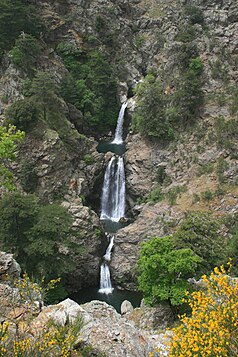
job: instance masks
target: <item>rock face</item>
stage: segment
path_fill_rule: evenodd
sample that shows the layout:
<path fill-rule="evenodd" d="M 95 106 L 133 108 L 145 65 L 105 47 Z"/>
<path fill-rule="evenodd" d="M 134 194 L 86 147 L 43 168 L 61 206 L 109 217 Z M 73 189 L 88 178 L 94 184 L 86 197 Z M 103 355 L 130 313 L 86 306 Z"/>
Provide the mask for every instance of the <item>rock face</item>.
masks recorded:
<path fill-rule="evenodd" d="M 58 304 L 46 307 L 31 324 L 32 332 L 44 327 L 49 319 L 53 318 L 54 322 L 65 326 L 67 320 L 68 321 L 73 322 L 78 315 L 82 316 L 84 321 L 84 325 L 79 337 L 79 341 L 89 344 L 97 351 L 111 357 L 125 356 L 126 357 L 142 357 L 146 356 L 149 349 L 149 345 L 140 331 L 134 327 L 134 324 L 123 318 L 117 313 L 115 309 L 103 302 L 97 301 L 93 301 L 84 305 L 80 305 L 69 299 L 68 299 Z"/>
<path fill-rule="evenodd" d="M 13 278 L 17 278 L 20 276 L 21 270 L 20 266 L 13 257 L 13 254 L 8 254 L 4 252 L 0 252 L 0 279 L 1 281 L 1 276 L 3 277 L 7 275 L 12 277 Z"/>
<path fill-rule="evenodd" d="M 73 238 L 74 242 L 79 246 L 79 253 L 71 252 L 72 258 L 76 263 L 76 269 L 68 279 L 68 286 L 71 291 L 77 291 L 83 287 L 92 286 L 99 286 L 99 271 L 101 258 L 107 244 L 107 241 L 102 232 L 99 219 L 95 212 L 82 204 L 82 200 L 76 197 L 76 198 L 65 201 L 61 204 L 72 214 L 74 220 L 73 223 L 73 230 L 76 234 Z"/>

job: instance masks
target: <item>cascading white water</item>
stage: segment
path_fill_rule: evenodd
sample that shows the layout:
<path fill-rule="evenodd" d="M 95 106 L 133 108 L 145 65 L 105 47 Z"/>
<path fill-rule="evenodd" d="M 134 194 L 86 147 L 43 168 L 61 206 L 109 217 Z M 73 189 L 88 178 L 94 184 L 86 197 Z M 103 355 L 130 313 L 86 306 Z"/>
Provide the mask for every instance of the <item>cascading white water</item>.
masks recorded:
<path fill-rule="evenodd" d="M 123 128 L 124 118 L 125 110 L 127 106 L 127 102 L 126 102 L 122 104 L 118 117 L 114 140 L 113 139 L 112 144 L 122 144 L 123 142 L 123 137 L 122 139 L 123 133 Z"/>
<path fill-rule="evenodd" d="M 101 266 L 100 277 L 100 286 L 99 293 L 109 294 L 112 293 L 113 290 L 110 278 L 110 271 L 108 265 L 105 263 L 104 262 Z"/>
<path fill-rule="evenodd" d="M 109 219 L 114 221 L 118 221 L 125 216 L 125 196 L 126 192 L 125 187 L 125 182 L 124 161 L 122 157 L 117 158 L 112 157 L 108 165 L 105 173 L 102 193 L 101 204 L 101 219 Z"/>
<path fill-rule="evenodd" d="M 114 243 L 114 236 L 112 236 L 109 244 L 106 250 L 106 252 L 104 256 L 103 255 L 104 260 L 109 261 L 111 260 L 111 253 Z"/>
<path fill-rule="evenodd" d="M 123 157 L 119 157 L 113 156 L 109 162 L 105 172 L 102 192 L 101 203 L 101 219 L 107 219 L 113 221 L 118 221 L 125 216 L 125 197 L 126 193 L 125 186 L 125 181 L 124 162 Z M 109 244 L 103 257 L 104 261 L 101 266 L 100 275 L 100 287 L 99 292 L 105 294 L 110 294 L 113 290 L 110 277 L 110 272 L 109 268 L 108 263 L 111 259 L 111 252 L 113 247 L 114 241 L 114 237 L 112 236 Z M 124 113 L 128 103 L 123 103 L 118 118 L 117 126 L 114 140 L 111 142 L 114 144 L 119 145 L 123 143 L 122 134 L 123 136 L 123 129 Z"/>
<path fill-rule="evenodd" d="M 106 250 L 106 252 L 104 256 L 103 257 L 105 261 L 104 262 L 101 266 L 100 273 L 100 286 L 99 293 L 108 294 L 112 293 L 114 291 L 113 290 L 110 277 L 110 271 L 108 266 L 106 262 L 110 262 L 111 258 L 111 252 L 113 247 L 114 241 L 114 237 L 112 236 L 110 240 L 110 242 Z"/>

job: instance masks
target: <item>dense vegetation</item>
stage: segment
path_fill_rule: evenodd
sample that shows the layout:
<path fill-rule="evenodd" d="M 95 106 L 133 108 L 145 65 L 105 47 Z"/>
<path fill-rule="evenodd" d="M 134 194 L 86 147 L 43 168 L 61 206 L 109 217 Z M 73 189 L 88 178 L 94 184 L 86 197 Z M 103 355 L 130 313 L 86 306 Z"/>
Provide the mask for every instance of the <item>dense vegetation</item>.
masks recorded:
<path fill-rule="evenodd" d="M 61 94 L 65 101 L 72 104 L 83 113 L 83 122 L 76 122 L 75 125 L 85 133 L 94 133 L 94 135 L 99 135 L 115 129 L 118 110 L 118 105 L 116 99 L 116 82 L 113 76 L 112 68 L 103 54 L 94 50 L 86 52 L 70 44 L 60 43 L 57 48 L 57 51 L 63 59 L 65 65 L 69 72 L 62 81 L 61 88 Z"/>
<path fill-rule="evenodd" d="M 167 301 L 172 305 L 178 305 L 182 304 L 182 300 L 189 286 L 187 279 L 190 277 L 195 277 L 199 279 L 202 274 L 208 273 L 218 264 L 225 263 L 228 259 L 228 255 L 235 255 L 237 244 L 237 224 L 233 223 L 232 228 L 235 233 L 232 241 L 234 246 L 229 250 L 223 236 L 218 235 L 221 228 L 222 222 L 215 219 L 210 213 L 195 212 L 197 213 L 190 213 L 174 234 L 166 237 L 156 237 L 149 240 L 142 245 L 138 262 L 138 269 L 139 275 L 138 279 L 139 285 L 139 289 L 144 292 L 145 299 L 149 304 L 154 305 L 162 301 Z"/>
<path fill-rule="evenodd" d="M 22 141 L 24 137 L 24 132 L 19 131 L 13 126 L 5 127 L 0 125 L 0 187 L 3 186 L 9 189 L 14 189 L 14 185 L 12 181 L 13 175 L 9 167 L 9 162 L 15 159 L 15 154 L 16 148 L 18 143 Z"/>
<path fill-rule="evenodd" d="M 56 204 L 46 205 L 40 204 L 39 199 L 33 194 L 25 195 L 16 192 L 5 195 L 0 201 L 0 246 L 3 251 L 7 251 L 13 253 L 23 270 L 28 272 L 38 279 L 40 279 L 44 276 L 47 282 L 53 278 L 61 277 L 63 285 L 65 285 L 65 278 L 69 272 L 75 269 L 75 264 L 72 260 L 72 254 L 79 252 L 78 246 L 71 241 L 74 234 L 72 230 L 72 216 L 61 206 Z"/>
<path fill-rule="evenodd" d="M 138 261 L 139 277 L 138 276 L 139 288 L 143 293 L 146 302 L 154 306 L 162 301 L 168 301 L 171 306 L 181 305 L 182 298 L 185 296 L 185 293 L 189 286 L 187 279 L 191 274 L 195 273 L 198 264 L 201 260 L 190 248 L 180 249 L 176 249 L 173 242 L 170 237 L 164 237 L 160 238 L 156 237 L 142 245 L 140 257 Z"/>

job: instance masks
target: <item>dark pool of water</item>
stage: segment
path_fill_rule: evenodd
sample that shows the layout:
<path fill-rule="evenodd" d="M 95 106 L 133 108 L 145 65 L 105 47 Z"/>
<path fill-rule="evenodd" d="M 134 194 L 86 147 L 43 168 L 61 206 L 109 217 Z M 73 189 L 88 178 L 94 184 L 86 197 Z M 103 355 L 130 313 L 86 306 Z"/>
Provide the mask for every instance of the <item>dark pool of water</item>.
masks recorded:
<path fill-rule="evenodd" d="M 120 144 L 114 144 L 110 142 L 100 142 L 97 147 L 97 151 L 101 153 L 105 153 L 110 152 L 115 153 L 117 155 L 123 155 L 125 153 L 126 149 L 125 145 L 124 143 Z"/>
<path fill-rule="evenodd" d="M 92 288 L 87 288 L 80 291 L 71 295 L 70 298 L 71 298 L 75 301 L 81 304 L 95 300 L 105 301 L 107 303 L 112 306 L 120 313 L 120 309 L 121 305 L 124 300 L 127 300 L 131 302 L 134 308 L 139 307 L 142 299 L 142 295 L 141 293 L 123 290 L 120 290 L 115 288 L 111 294 L 102 294 L 98 292 L 98 288 L 94 288 L 90 287 Z"/>
<path fill-rule="evenodd" d="M 103 227 L 105 232 L 111 233 L 115 233 L 120 229 L 126 227 L 130 223 L 132 223 L 128 221 L 126 222 L 118 222 L 107 219 L 103 219 L 102 218 L 101 223 Z"/>

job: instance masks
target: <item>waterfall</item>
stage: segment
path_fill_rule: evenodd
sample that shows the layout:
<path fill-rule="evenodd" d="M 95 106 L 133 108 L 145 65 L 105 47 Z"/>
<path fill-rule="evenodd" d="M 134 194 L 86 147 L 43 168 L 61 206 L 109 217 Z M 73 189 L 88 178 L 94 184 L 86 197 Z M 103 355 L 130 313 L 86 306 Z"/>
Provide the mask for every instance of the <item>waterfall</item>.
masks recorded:
<path fill-rule="evenodd" d="M 110 261 L 111 259 L 111 253 L 114 242 L 114 236 L 112 236 L 109 244 L 107 250 L 106 248 L 106 252 L 104 256 L 103 257 L 106 261 Z"/>
<path fill-rule="evenodd" d="M 126 193 L 125 186 L 125 182 L 124 161 L 122 156 L 113 156 L 109 162 L 106 169 L 104 177 L 101 200 L 101 214 L 100 218 L 118 222 L 121 218 L 125 216 L 125 197 Z M 112 293 L 113 290 L 110 277 L 110 272 L 109 268 L 108 263 L 111 259 L 111 252 L 113 247 L 114 241 L 113 235 L 110 240 L 109 244 L 103 257 L 103 262 L 101 266 L 100 273 L 100 286 L 99 293 L 108 294 Z M 127 106 L 127 102 L 123 103 L 119 113 L 116 131 L 114 139 L 112 142 L 113 144 L 118 145 L 122 144 L 124 114 Z"/>
<path fill-rule="evenodd" d="M 125 110 L 127 106 L 127 102 L 126 102 L 122 104 L 118 117 L 114 140 L 111 142 L 114 144 L 122 144 L 123 142 L 123 137 L 122 139 L 123 134 L 123 130 L 124 116 Z"/>
<path fill-rule="evenodd" d="M 104 262 L 101 266 L 100 273 L 100 286 L 99 293 L 109 294 L 112 293 L 113 290 L 110 277 L 110 272 L 109 267 L 106 262 L 107 261 L 109 262 L 111 259 L 111 253 L 114 241 L 114 237 L 112 236 L 110 240 L 110 242 L 106 250 L 106 252 L 104 256 L 103 257 L 105 261 Z"/>
<path fill-rule="evenodd" d="M 112 157 L 106 169 L 104 179 L 101 201 L 101 219 L 109 219 L 114 221 L 118 221 L 125 216 L 125 182 L 124 161 L 122 157 L 116 158 L 117 157 Z"/>
<path fill-rule="evenodd" d="M 99 293 L 109 294 L 112 293 L 113 290 L 110 278 L 110 271 L 108 265 L 105 263 L 104 262 L 101 266 L 100 277 L 100 286 Z"/>

